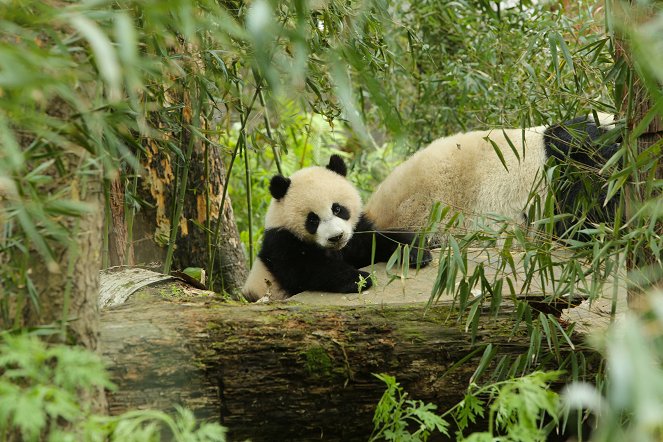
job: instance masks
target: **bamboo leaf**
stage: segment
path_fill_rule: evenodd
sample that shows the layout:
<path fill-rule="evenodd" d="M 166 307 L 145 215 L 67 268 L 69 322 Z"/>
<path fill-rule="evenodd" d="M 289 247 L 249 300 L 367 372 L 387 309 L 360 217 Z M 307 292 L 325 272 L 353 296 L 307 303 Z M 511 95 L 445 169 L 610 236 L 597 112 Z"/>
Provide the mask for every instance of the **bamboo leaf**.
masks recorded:
<path fill-rule="evenodd" d="M 473 384 L 477 382 L 492 361 L 496 353 L 496 349 L 494 349 L 492 344 L 488 344 L 485 349 L 480 360 L 476 370 L 474 372 L 470 378 L 469 384 Z"/>
<path fill-rule="evenodd" d="M 575 74 L 575 68 L 572 56 L 567 45 L 563 37 L 558 33 L 556 35 L 556 40 L 558 43 L 561 50 L 566 63 L 570 70 Z"/>
<path fill-rule="evenodd" d="M 116 53 L 111 42 L 108 38 L 95 22 L 79 14 L 69 16 L 69 20 L 72 26 L 78 30 L 86 39 L 92 48 L 95 55 L 95 60 L 102 78 L 106 81 L 108 89 L 108 98 L 112 103 L 121 100 L 121 72 Z"/>
<path fill-rule="evenodd" d="M 504 129 L 502 129 L 502 132 L 505 139 L 509 147 L 518 161 L 519 163 L 521 160 L 520 155 L 518 151 L 508 135 Z M 525 151 L 525 146 L 523 141 L 523 154 Z M 524 135 L 523 138 L 524 140 Z"/>
<path fill-rule="evenodd" d="M 460 250 L 457 240 L 453 236 L 449 236 L 449 243 L 451 247 L 452 251 L 453 260 L 457 268 L 460 269 L 463 275 L 467 274 L 467 269 L 465 263 L 464 257 Z"/>
<path fill-rule="evenodd" d="M 498 145 L 491 139 L 488 136 L 483 138 L 490 143 L 499 159 L 505 170 L 507 171 L 509 170 L 506 164 L 505 159 Z"/>

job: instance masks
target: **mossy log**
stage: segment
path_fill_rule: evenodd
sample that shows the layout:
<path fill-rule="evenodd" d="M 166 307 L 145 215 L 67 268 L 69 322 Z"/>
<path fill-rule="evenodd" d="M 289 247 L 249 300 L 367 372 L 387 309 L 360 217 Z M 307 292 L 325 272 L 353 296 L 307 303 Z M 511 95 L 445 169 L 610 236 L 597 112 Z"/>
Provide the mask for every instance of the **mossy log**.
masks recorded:
<path fill-rule="evenodd" d="M 385 387 L 373 374 L 386 373 L 395 376 L 412 398 L 435 402 L 443 410 L 461 399 L 487 343 L 497 346 L 498 357 L 525 355 L 530 344 L 530 336 L 524 323 L 516 327 L 512 306 L 504 305 L 497 314 L 487 312 L 481 317 L 474 342 L 450 302 L 426 310 L 423 304 L 409 305 L 325 306 L 282 303 L 245 305 L 220 301 L 213 296 L 189 296 L 183 293 L 182 284 L 169 282 L 138 292 L 125 304 L 105 310 L 102 316 L 103 353 L 118 389 L 110 395 L 111 413 L 116 414 L 128 409 L 150 407 L 168 410 L 179 404 L 189 407 L 198 417 L 217 420 L 230 428 L 231 441 L 250 437 L 253 441 L 294 440 L 366 440 L 372 430 L 372 415 Z M 538 359 L 539 368 L 557 369 L 560 362 L 555 357 Z M 464 364 L 456 363 L 469 356 Z"/>

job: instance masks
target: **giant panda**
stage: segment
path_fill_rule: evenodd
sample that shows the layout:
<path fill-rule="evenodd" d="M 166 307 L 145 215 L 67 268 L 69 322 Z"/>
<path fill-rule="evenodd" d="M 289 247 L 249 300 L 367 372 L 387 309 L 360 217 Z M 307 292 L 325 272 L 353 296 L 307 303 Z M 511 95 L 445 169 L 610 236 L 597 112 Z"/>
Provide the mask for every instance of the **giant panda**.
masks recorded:
<path fill-rule="evenodd" d="M 619 148 L 614 141 L 602 142 L 608 126 L 614 124 L 612 116 L 603 114 L 580 117 L 560 124 L 519 129 L 504 129 L 482 130 L 458 134 L 438 139 L 396 167 L 378 187 L 366 204 L 366 216 L 372 220 L 376 229 L 402 229 L 416 232 L 427 225 L 433 204 L 438 202 L 464 214 L 466 221 L 487 215 L 496 215 L 519 224 L 528 222 L 527 215 L 535 194 L 544 199 L 548 184 L 544 178 L 545 167 L 551 157 L 563 165 L 570 160 L 582 168 L 596 172 Z M 579 179 L 556 196 L 559 214 L 572 210 L 578 196 L 585 190 Z M 589 217 L 598 222 L 608 220 L 614 207 L 601 207 L 606 192 L 602 190 Z M 431 243 L 437 245 L 444 242 L 440 231 L 430 237 Z M 557 234 L 561 234 L 569 225 L 561 223 L 555 226 Z M 496 153 L 496 147 L 501 152 L 502 160 Z"/>
<path fill-rule="evenodd" d="M 303 291 L 310 290 L 343 293 L 358 292 L 358 284 L 363 281 L 363 288 L 369 288 L 372 284 L 369 273 L 358 269 L 374 262 L 387 261 L 400 244 L 410 244 L 415 242 L 415 234 L 407 232 L 376 232 L 372 223 L 362 212 L 362 202 L 358 191 L 346 178 L 347 168 L 341 157 L 333 155 L 326 167 L 313 166 L 299 170 L 287 178 L 281 175 L 274 176 L 270 181 L 269 190 L 272 198 L 265 217 L 265 229 L 262 246 L 242 290 L 243 296 L 251 302 L 267 296 L 272 300 L 282 300 Z M 417 266 L 416 258 L 420 257 L 419 265 L 424 266 L 431 260 L 430 252 L 415 247 L 410 250 L 410 266 Z"/>

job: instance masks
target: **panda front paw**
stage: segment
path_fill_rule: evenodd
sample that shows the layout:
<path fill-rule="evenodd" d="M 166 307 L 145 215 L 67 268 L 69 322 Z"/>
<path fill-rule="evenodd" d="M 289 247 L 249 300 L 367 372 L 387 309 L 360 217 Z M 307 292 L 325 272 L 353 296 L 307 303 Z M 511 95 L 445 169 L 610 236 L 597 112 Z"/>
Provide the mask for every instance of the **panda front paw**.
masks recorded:
<path fill-rule="evenodd" d="M 433 259 L 432 255 L 430 251 L 426 249 L 420 249 L 416 247 L 412 247 L 409 252 L 409 268 L 415 268 L 419 267 L 421 268 L 425 267 L 430 263 L 431 263 Z M 417 261 L 420 250 L 421 252 L 421 259 L 419 262 Z"/>

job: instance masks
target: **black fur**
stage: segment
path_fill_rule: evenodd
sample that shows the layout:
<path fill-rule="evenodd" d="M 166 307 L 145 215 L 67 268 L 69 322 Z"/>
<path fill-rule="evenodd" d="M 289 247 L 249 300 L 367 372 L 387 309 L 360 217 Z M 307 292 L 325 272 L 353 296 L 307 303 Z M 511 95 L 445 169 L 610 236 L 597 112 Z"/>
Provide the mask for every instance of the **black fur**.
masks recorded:
<path fill-rule="evenodd" d="M 544 133 L 544 143 L 547 157 L 552 158 L 562 166 L 559 179 L 552 183 L 557 203 L 556 213 L 572 214 L 572 217 L 563 218 L 555 224 L 555 235 L 562 237 L 568 235 L 574 227 L 580 228 L 583 217 L 591 223 L 611 223 L 614 219 L 619 198 L 615 195 L 604 208 L 603 204 L 606 197 L 605 180 L 597 172 L 611 156 L 615 154 L 619 146 L 616 141 L 606 139 L 607 130 L 596 125 L 592 115 L 573 119 L 564 123 L 548 127 Z M 572 235 L 581 240 L 583 235 Z"/>
<path fill-rule="evenodd" d="M 269 189 L 271 194 L 274 199 L 279 200 L 285 196 L 290 185 L 291 181 L 289 178 L 284 177 L 280 175 L 275 175 L 270 181 Z"/>
<path fill-rule="evenodd" d="M 351 241 L 341 251 L 323 248 L 315 243 L 302 241 L 286 229 L 269 229 L 265 231 L 262 247 L 258 256 L 289 296 L 308 290 L 342 293 L 353 293 L 358 291 L 360 276 L 366 280 L 363 289 L 371 288 L 372 284 L 369 273 L 356 269 L 371 264 L 373 239 L 375 236 L 376 246 L 374 262 L 383 262 L 389 259 L 399 244 L 413 244 L 417 238 L 414 234 L 403 232 L 375 232 L 372 222 L 362 215 Z M 419 248 L 413 246 L 410 250 L 410 267 L 416 267 Z M 423 249 L 420 267 L 426 266 L 432 259 L 430 251 Z"/>
<path fill-rule="evenodd" d="M 332 155 L 326 168 L 341 175 L 345 177 L 347 173 L 347 168 L 343 160 L 340 156 L 336 155 Z"/>
<path fill-rule="evenodd" d="M 319 226 L 320 221 L 320 217 L 316 214 L 313 212 L 309 212 L 306 219 L 305 224 L 305 229 L 311 234 L 315 234 Z"/>
<path fill-rule="evenodd" d="M 339 251 L 323 248 L 316 244 L 303 241 L 290 232 L 284 229 L 267 229 L 265 233 L 259 257 L 289 296 L 308 290 L 312 290 L 342 293 L 350 293 L 357 292 L 360 277 L 366 278 L 364 289 L 371 287 L 372 283 L 368 273 L 357 269 L 344 261 L 343 254 Z"/>
<path fill-rule="evenodd" d="M 365 215 L 362 215 L 355 229 L 355 233 L 349 242 L 342 251 L 345 261 L 356 267 L 363 267 L 372 264 L 372 251 L 373 241 L 375 241 L 375 251 L 374 262 L 387 262 L 399 245 L 409 244 L 415 246 L 410 248 L 409 257 L 410 267 L 417 267 L 417 259 L 420 249 L 418 248 L 417 235 L 407 232 L 392 231 L 388 232 L 376 232 L 374 225 Z M 423 248 L 421 261 L 419 264 L 422 268 L 432 261 L 432 254 L 427 250 Z"/>
<path fill-rule="evenodd" d="M 583 116 L 546 128 L 544 135 L 544 142 L 547 158 L 553 157 L 559 160 L 568 161 L 569 159 L 583 165 L 600 167 L 616 152 L 618 145 L 601 139 L 608 131 L 598 126 L 592 116 Z"/>

